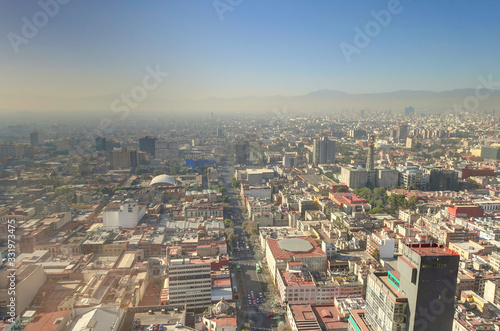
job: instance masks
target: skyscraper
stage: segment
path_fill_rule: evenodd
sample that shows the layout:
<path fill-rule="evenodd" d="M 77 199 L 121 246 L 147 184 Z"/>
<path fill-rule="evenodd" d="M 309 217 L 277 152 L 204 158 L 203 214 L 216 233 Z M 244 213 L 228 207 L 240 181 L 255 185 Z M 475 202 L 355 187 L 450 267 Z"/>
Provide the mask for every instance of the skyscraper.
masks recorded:
<path fill-rule="evenodd" d="M 415 107 L 409 106 L 405 108 L 405 116 L 406 116 L 410 117 L 414 115 L 415 111 L 414 108 Z"/>
<path fill-rule="evenodd" d="M 459 259 L 459 255 L 442 245 L 434 244 L 408 244 L 403 247 L 403 255 L 399 257 L 396 270 L 392 270 L 388 272 L 375 272 L 369 275 L 366 295 L 367 307 L 364 311 L 351 311 L 348 330 L 428 330 L 451 331 L 453 326 L 454 314 L 454 306 Z"/>
<path fill-rule="evenodd" d="M 233 150 L 235 158 L 235 162 L 238 164 L 247 164 L 248 162 L 249 157 L 250 153 L 250 146 L 248 141 L 244 141 L 240 140 L 240 141 L 235 142 L 233 146 Z"/>
<path fill-rule="evenodd" d="M 107 150 L 107 146 L 106 139 L 105 137 L 101 137 L 99 136 L 95 138 L 96 150 L 99 151 L 105 151 Z"/>
<path fill-rule="evenodd" d="M 155 152 L 156 148 L 155 146 L 156 142 L 156 138 L 147 136 L 146 137 L 140 138 L 139 141 L 139 150 L 147 153 L 154 158 L 156 157 L 156 153 Z"/>
<path fill-rule="evenodd" d="M 117 169 L 136 168 L 138 164 L 138 155 L 137 150 L 132 150 L 125 148 L 119 150 L 115 150 L 110 152 L 110 163 L 111 169 Z"/>
<path fill-rule="evenodd" d="M 40 136 L 40 133 L 36 131 L 30 133 L 30 144 L 32 147 L 39 146 L 42 140 Z"/>
<path fill-rule="evenodd" d="M 313 145 L 313 156 L 314 164 L 331 164 L 335 163 L 336 147 L 336 141 L 330 140 L 326 137 L 324 137 L 320 140 L 314 140 Z"/>
<path fill-rule="evenodd" d="M 372 189 L 374 188 L 375 184 L 375 179 L 374 158 L 374 136 L 373 134 L 369 134 L 368 141 L 368 145 L 369 149 L 367 159 L 366 165 L 367 175 L 367 182 L 366 186 Z"/>
<path fill-rule="evenodd" d="M 408 300 L 408 330 L 429 330 L 452 331 L 454 315 L 454 301 L 460 256 L 443 245 L 433 244 L 413 244 L 403 246 L 403 254 L 398 260 L 397 268 L 401 276 L 400 291 Z"/>
<path fill-rule="evenodd" d="M 405 124 L 400 124 L 396 129 L 396 139 L 406 139 L 406 138 L 408 135 L 408 126 Z"/>

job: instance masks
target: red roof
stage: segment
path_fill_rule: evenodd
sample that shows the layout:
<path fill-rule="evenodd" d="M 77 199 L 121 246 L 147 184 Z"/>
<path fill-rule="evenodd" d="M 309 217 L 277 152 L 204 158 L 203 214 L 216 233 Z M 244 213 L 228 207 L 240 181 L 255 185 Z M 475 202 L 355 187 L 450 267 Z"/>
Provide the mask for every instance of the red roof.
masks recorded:
<path fill-rule="evenodd" d="M 359 197 L 352 193 L 331 193 L 332 201 L 342 205 L 348 205 L 346 206 L 353 205 L 366 204 L 369 202 L 366 199 Z"/>
<path fill-rule="evenodd" d="M 314 240 L 311 236 L 293 237 L 295 239 L 302 239 L 310 242 L 313 247 L 310 251 L 306 252 L 290 252 L 283 249 L 278 245 L 280 240 L 271 238 L 267 238 L 268 244 L 275 259 L 284 259 L 284 260 L 293 258 L 292 256 L 296 258 L 305 257 L 326 257 L 325 253 Z"/>
<path fill-rule="evenodd" d="M 412 249 L 414 251 L 421 256 L 449 256 L 460 255 L 443 245 L 433 244 L 411 244 L 413 245 L 409 245 Z"/>
<path fill-rule="evenodd" d="M 58 311 L 49 313 L 45 313 L 36 315 L 33 319 L 23 330 L 32 331 L 37 331 L 41 330 L 48 331 L 54 331 L 61 325 L 58 323 L 53 323 L 59 318 L 64 318 L 68 312 L 68 310 Z"/>
<path fill-rule="evenodd" d="M 209 320 L 212 322 L 215 322 L 217 328 L 221 327 L 232 326 L 230 327 L 235 327 L 237 326 L 237 322 L 236 317 L 224 317 L 218 316 L 220 317 L 215 317 Z"/>

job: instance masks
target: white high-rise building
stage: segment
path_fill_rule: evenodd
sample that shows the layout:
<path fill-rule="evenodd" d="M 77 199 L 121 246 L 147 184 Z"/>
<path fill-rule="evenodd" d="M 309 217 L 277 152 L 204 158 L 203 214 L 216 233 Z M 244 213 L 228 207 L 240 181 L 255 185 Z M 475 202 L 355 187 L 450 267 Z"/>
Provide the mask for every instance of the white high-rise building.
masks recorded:
<path fill-rule="evenodd" d="M 170 306 L 187 305 L 187 308 L 195 309 L 208 307 L 211 303 L 211 268 L 210 259 L 192 258 L 184 258 L 180 259 L 173 259 L 168 262 L 168 286 L 169 290 L 168 299 Z"/>

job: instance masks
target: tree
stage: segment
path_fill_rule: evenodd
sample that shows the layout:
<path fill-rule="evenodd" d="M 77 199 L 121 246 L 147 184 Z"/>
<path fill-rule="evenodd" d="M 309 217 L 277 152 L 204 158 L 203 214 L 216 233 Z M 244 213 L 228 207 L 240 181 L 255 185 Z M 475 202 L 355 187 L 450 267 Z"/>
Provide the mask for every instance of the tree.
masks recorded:
<path fill-rule="evenodd" d="M 148 174 L 145 173 L 140 176 L 141 180 L 145 181 L 150 180 L 151 180 L 151 176 Z"/>
<path fill-rule="evenodd" d="M 376 207 L 372 209 L 368 212 L 371 214 L 384 213 L 385 211 L 383 207 Z"/>
<path fill-rule="evenodd" d="M 226 234 L 226 239 L 228 243 L 232 243 L 236 237 L 234 232 L 234 228 L 230 227 L 228 227 L 224 230 L 225 236 Z"/>
<path fill-rule="evenodd" d="M 225 227 L 227 228 L 234 227 L 234 225 L 231 219 L 225 219 L 224 222 Z"/>
<path fill-rule="evenodd" d="M 259 238 L 260 237 L 256 234 L 252 234 L 250 237 L 250 241 L 254 242 L 258 242 Z"/>
<path fill-rule="evenodd" d="M 232 180 L 232 184 L 233 188 L 239 188 L 240 186 L 240 181 L 239 181 L 234 178 Z"/>
<path fill-rule="evenodd" d="M 416 210 L 419 202 L 418 203 L 418 198 L 414 196 L 411 197 L 405 201 L 405 207 L 411 210 Z"/>
<path fill-rule="evenodd" d="M 400 208 L 405 208 L 405 196 L 401 194 L 391 194 L 393 195 L 389 196 L 387 200 L 390 205 L 389 212 L 392 214 L 396 214 Z"/>
<path fill-rule="evenodd" d="M 113 192 L 109 187 L 105 187 L 103 188 L 99 191 L 103 194 L 112 195 Z"/>
<path fill-rule="evenodd" d="M 257 230 L 256 223 L 253 221 L 247 220 L 242 223 L 242 226 L 243 230 L 244 230 L 251 235 L 254 234 L 256 234 Z"/>
<path fill-rule="evenodd" d="M 61 187 L 59 187 L 55 189 L 55 194 L 59 196 L 64 195 L 68 200 L 72 201 L 76 193 L 75 189 L 65 186 Z"/>
<path fill-rule="evenodd" d="M 160 169 L 157 169 L 153 171 L 153 176 L 157 176 L 161 175 L 165 173 L 165 171 Z"/>
<path fill-rule="evenodd" d="M 118 190 L 122 190 L 126 189 L 122 186 L 115 186 L 117 187 L 113 188 L 113 192 L 120 191 Z"/>
<path fill-rule="evenodd" d="M 337 189 L 338 194 L 339 193 L 343 193 L 348 192 L 348 188 L 344 186 L 340 187 Z M 337 183 L 339 183 L 338 181 Z"/>

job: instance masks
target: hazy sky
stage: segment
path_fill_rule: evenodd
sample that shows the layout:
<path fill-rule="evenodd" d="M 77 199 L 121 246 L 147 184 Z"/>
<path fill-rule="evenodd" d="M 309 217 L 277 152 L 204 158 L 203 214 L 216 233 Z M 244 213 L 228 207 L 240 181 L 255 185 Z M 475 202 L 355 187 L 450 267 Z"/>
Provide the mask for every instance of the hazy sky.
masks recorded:
<path fill-rule="evenodd" d="M 288 95 L 297 95 L 320 89 L 335 89 L 351 93 L 384 92 L 405 89 L 426 89 L 438 91 L 476 86 L 478 76 L 492 74 L 495 81 L 500 81 L 500 41 L 500 1 L 420 0 L 380 1 L 310 0 L 119 0 L 61 0 L 57 13 L 52 17 L 39 13 L 43 10 L 35 0 L 0 0 L 0 109 L 46 109 L 71 100 L 84 106 L 87 99 L 127 93 L 135 86 L 140 85 L 147 74 L 146 67 L 158 68 L 170 74 L 149 96 L 153 98 L 188 98 Z M 356 27 L 362 30 L 372 27 L 369 45 L 360 45 L 347 62 L 339 44 L 355 46 Z M 376 24 L 372 11 L 379 12 L 393 10 L 389 24 Z M 30 24 L 38 19 L 39 29 L 30 35 L 22 30 L 27 20 Z"/>

